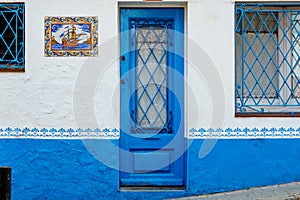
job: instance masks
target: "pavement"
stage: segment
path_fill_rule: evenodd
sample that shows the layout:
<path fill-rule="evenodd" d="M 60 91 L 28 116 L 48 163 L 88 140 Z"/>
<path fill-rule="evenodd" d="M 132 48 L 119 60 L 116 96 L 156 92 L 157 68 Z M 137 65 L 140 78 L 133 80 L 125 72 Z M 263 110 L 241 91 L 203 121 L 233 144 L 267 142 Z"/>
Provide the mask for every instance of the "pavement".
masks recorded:
<path fill-rule="evenodd" d="M 240 190 L 231 192 L 219 193 L 207 195 L 202 195 L 190 197 L 180 198 L 178 199 L 183 200 L 300 200 L 300 182 L 294 182 L 292 183 L 262 187 L 254 188 L 253 188 L 245 190 Z"/>

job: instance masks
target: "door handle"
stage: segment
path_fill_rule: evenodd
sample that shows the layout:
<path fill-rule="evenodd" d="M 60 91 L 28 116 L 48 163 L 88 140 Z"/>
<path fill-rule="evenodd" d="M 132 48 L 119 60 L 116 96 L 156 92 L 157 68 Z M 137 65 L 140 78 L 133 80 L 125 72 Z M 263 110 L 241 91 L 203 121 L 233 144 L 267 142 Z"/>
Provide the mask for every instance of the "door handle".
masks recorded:
<path fill-rule="evenodd" d="M 149 141 L 157 141 L 161 139 L 159 138 L 144 138 L 144 140 Z"/>

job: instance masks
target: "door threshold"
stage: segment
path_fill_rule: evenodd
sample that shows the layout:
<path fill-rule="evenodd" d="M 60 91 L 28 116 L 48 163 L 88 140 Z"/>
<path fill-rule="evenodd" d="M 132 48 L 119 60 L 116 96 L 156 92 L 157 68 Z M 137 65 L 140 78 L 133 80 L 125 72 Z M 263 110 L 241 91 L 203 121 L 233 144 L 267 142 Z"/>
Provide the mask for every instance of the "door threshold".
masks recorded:
<path fill-rule="evenodd" d="M 175 191 L 181 192 L 186 191 L 186 187 L 184 186 L 121 186 L 120 189 L 120 191 L 131 192 L 142 192 L 146 191 L 155 192 L 162 192 Z"/>

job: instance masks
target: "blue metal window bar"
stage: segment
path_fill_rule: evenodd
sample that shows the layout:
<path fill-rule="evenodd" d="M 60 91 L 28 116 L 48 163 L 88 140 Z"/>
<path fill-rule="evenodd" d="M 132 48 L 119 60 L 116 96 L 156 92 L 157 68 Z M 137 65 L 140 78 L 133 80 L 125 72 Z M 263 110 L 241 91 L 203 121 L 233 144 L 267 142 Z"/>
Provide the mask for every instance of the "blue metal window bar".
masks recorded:
<path fill-rule="evenodd" d="M 12 4 L 8 3 L 6 4 L 0 4 L 0 71 L 24 71 L 25 69 L 24 62 L 25 64 L 24 44 L 25 46 L 24 17 L 25 12 L 24 7 L 24 3 L 16 3 Z"/>
<path fill-rule="evenodd" d="M 132 33 L 131 40 L 131 45 L 135 46 L 135 53 L 136 61 L 135 74 L 136 72 L 135 82 L 136 92 L 132 101 L 131 117 L 135 123 L 136 129 L 135 133 L 142 133 L 146 131 L 155 131 L 159 130 L 159 133 L 172 133 L 172 111 L 168 111 L 168 70 L 167 68 L 168 46 L 172 40 L 171 34 L 169 34 L 168 29 L 172 28 L 173 21 L 169 20 L 154 20 L 143 19 L 139 20 L 135 20 L 131 21 L 131 29 Z"/>
<path fill-rule="evenodd" d="M 236 13 L 235 38 L 236 75 L 235 88 L 236 104 L 235 106 L 236 114 L 273 114 L 287 114 L 287 116 L 294 116 L 300 113 L 300 22 L 300 5 L 260 4 L 237 4 L 235 9 Z"/>

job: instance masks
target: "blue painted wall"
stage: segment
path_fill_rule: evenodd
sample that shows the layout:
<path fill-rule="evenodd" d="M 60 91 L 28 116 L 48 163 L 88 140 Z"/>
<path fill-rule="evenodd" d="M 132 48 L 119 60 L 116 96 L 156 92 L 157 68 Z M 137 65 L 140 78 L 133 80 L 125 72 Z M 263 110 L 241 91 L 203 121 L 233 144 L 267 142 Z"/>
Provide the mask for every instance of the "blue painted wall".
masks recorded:
<path fill-rule="evenodd" d="M 56 140 L 0 139 L 0 165 L 5 166 L 11 166 L 13 170 L 12 200 L 41 199 L 132 199 L 160 199 L 170 197 L 178 197 L 198 194 L 219 192 L 272 184 L 285 183 L 293 181 L 300 181 L 300 140 L 294 139 L 275 140 L 267 139 L 245 140 L 219 140 L 211 152 L 204 159 L 199 159 L 198 155 L 202 140 L 195 140 L 189 150 L 189 190 L 186 192 L 160 192 L 156 194 L 140 192 L 135 193 L 131 192 L 117 192 L 117 171 L 108 168 L 93 157 L 85 148 L 80 140 Z"/>
<path fill-rule="evenodd" d="M 250 139 L 246 140 L 218 140 L 218 142 L 209 155 L 203 159 L 199 160 L 198 157 L 198 150 L 201 145 L 201 141 L 196 141 L 190 149 L 190 187 L 193 193 L 203 193 L 220 192 L 273 184 L 286 183 L 296 181 L 300 181 L 300 140 L 294 139 Z"/>

